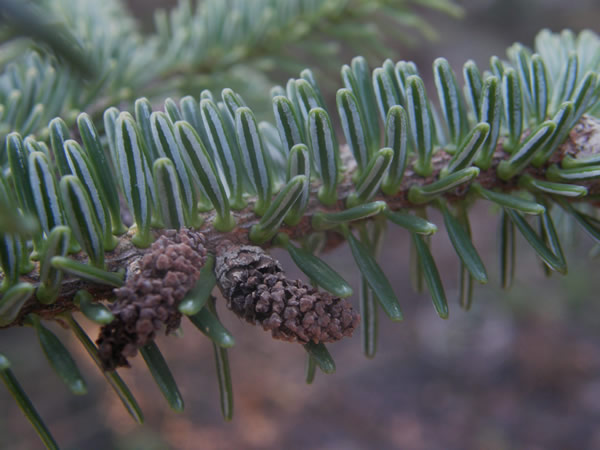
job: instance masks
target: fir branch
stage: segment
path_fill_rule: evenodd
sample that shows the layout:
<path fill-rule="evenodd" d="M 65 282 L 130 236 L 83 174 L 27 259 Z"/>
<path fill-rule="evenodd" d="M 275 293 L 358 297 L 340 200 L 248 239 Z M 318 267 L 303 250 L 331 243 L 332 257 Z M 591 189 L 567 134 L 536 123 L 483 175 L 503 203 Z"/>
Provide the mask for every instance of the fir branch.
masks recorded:
<path fill-rule="evenodd" d="M 588 58 L 581 48 L 575 58 L 586 72 L 556 114 L 554 120 L 547 120 L 536 99 L 558 89 L 560 83 L 531 75 L 541 70 L 552 79 L 560 78 L 540 55 L 531 55 L 521 46 L 508 49 L 521 85 L 531 101 L 522 102 L 505 111 L 507 125 L 514 115 L 527 118 L 529 128 L 519 143 L 508 125 L 508 137 L 498 140 L 502 118 L 498 111 L 514 97 L 511 89 L 500 90 L 498 77 L 512 70 L 511 64 L 492 58 L 497 75 L 489 75 L 478 95 L 482 104 L 467 112 L 457 89 L 453 71 L 441 60 L 435 61 L 436 85 L 446 122 L 432 121 L 431 109 L 422 80 L 409 64 L 388 62 L 373 71 L 373 86 L 369 86 L 364 60 L 354 59 L 352 70 L 341 69 L 346 87 L 339 108 L 347 140 L 353 148 L 340 150 L 313 74 L 304 70 L 302 79 L 289 81 L 286 95 L 273 98 L 277 127 L 258 127 L 252 112 L 237 93 L 225 89 L 220 112 L 209 96 L 201 101 L 202 116 L 193 102 L 181 111 L 169 98 L 165 103 L 166 114 L 136 111 L 137 120 L 127 113 L 110 109 L 104 114 L 111 162 L 102 157 L 100 137 L 85 114 L 80 119 L 84 147 L 70 140 L 64 123 L 57 118 L 51 124 L 52 156 L 42 143 L 12 133 L 7 141 L 8 165 L 12 172 L 12 183 L 18 195 L 14 198 L 6 180 L 1 193 L 4 205 L 17 205 L 23 213 L 37 213 L 43 228 L 33 238 L 35 252 L 49 252 L 43 245 L 53 227 L 68 223 L 76 240 L 95 267 L 87 269 L 83 263 L 47 254 L 37 269 L 47 274 L 49 269 L 76 273 L 80 278 L 96 281 L 114 278 L 106 269 L 105 256 L 117 245 L 112 232 L 122 232 L 118 220 L 108 218 L 119 210 L 106 208 L 108 185 L 96 175 L 109 173 L 111 165 L 121 173 L 121 189 L 136 222 L 132 242 L 122 241 L 113 257 L 120 261 L 123 249 L 148 246 L 154 238 L 148 230 L 170 224 L 193 226 L 206 234 L 208 249 L 214 252 L 220 235 L 240 246 L 253 242 L 265 245 L 279 231 L 296 240 L 317 231 L 315 213 L 321 217 L 343 210 L 348 216 L 364 202 L 381 199 L 390 211 L 414 208 L 438 198 L 458 199 L 473 185 L 478 194 L 505 207 L 533 211 L 520 199 L 495 194 L 488 189 L 540 189 L 530 182 L 517 184 L 515 175 L 527 175 L 529 180 L 544 177 L 554 180 L 593 181 L 597 175 L 595 150 L 561 144 L 576 120 L 599 101 L 598 58 Z M 19 274 L 34 274 L 30 281 L 37 283 L 22 236 L 3 232 L 3 290 L 19 281 Z M 288 159 L 288 150 L 297 144 L 308 144 L 311 162 L 289 158 L 288 183 L 268 209 L 273 192 L 281 188 L 283 179 L 274 176 L 276 158 Z M 379 130 L 363 123 L 369 107 L 377 99 L 385 124 L 387 149 L 379 150 Z M 572 139 L 595 135 L 596 123 L 589 117 L 580 122 Z M 598 38 L 585 32 L 579 38 L 593 55 L 600 46 Z M 240 184 L 237 174 L 240 160 L 244 160 L 250 180 Z M 395 190 L 378 193 L 383 179 L 390 176 Z M 61 175 L 59 198 L 51 164 L 54 159 Z M 228 196 L 235 182 L 246 191 L 242 200 L 238 187 L 234 204 Z M 303 172 L 299 165 L 316 167 L 310 184 Z M 470 115 L 480 121 L 467 136 Z M 293 214 L 295 226 L 282 225 L 287 214 Z M 449 142 L 443 133 L 446 127 L 456 130 Z M 199 214 L 199 206 L 208 202 L 216 209 L 206 206 L 210 212 Z M 187 191 L 185 203 L 179 198 L 180 184 Z M 65 296 L 56 286 L 52 290 L 58 299 Z M 413 154 L 411 164 L 406 164 L 407 149 Z M 572 41 L 563 37 L 562 45 L 568 48 Z M 396 167 L 393 175 L 386 173 L 389 166 Z M 292 208 L 302 199 L 302 210 Z M 489 132 L 476 136 L 477 129 Z M 47 304 L 54 299 L 42 296 Z M 533 160 L 538 168 L 527 166 Z"/>
<path fill-rule="evenodd" d="M 215 343 L 224 417 L 231 415 L 231 387 L 225 347 L 233 346 L 233 338 L 215 316 L 211 292 L 216 283 L 232 310 L 272 331 L 275 337 L 303 343 L 313 367 L 315 363 L 329 374 L 335 366 L 323 343 L 351 334 L 359 319 L 347 301 L 285 278 L 277 262 L 263 252 L 274 244 L 288 248 L 308 276 L 333 293 L 348 293 L 347 284 L 315 255 L 295 251 L 290 239 L 317 253 L 347 241 L 362 277 L 363 348 L 367 357 L 374 357 L 377 338 L 373 313 L 378 304 L 393 322 L 402 320 L 401 304 L 375 258 L 388 220 L 412 233 L 415 286 L 427 285 L 439 317 L 447 318 L 450 310 L 427 237 L 438 229 L 426 219 L 426 207 L 440 208 L 461 265 L 461 306 L 471 306 L 472 281 L 487 282 L 487 274 L 471 240 L 467 211 L 478 197 L 500 206 L 502 285 L 509 286 L 514 270 L 514 234 L 517 229 L 548 268 L 564 274 L 568 268 L 549 210 L 558 206 L 599 243 L 600 225 L 595 209 L 600 188 L 600 120 L 592 116 L 600 102 L 600 38 L 592 33 L 554 35 L 543 32 L 536 42 L 537 54 L 518 44 L 509 49 L 509 62 L 492 57 L 490 70 L 482 74 L 471 61 L 465 64 L 465 99 L 450 68 L 442 59 L 435 62 L 436 89 L 444 117 L 439 117 L 414 63 L 388 61 L 371 72 L 363 57 L 342 68 L 343 86 L 337 104 L 348 146 L 340 146 L 318 84 L 310 69 L 273 91 L 275 125 L 258 121 L 237 92 L 224 88 L 219 101 L 207 90 L 199 101 L 187 96 L 179 105 L 167 98 L 163 112 L 152 112 L 146 99 L 136 101 L 135 116 L 111 107 L 104 112 L 104 135 L 100 135 L 85 113 L 78 118 L 83 144 L 73 141 L 63 119 L 50 122 L 50 145 L 12 131 L 8 136 L 0 186 L 0 203 L 8 228 L 0 229 L 0 327 L 34 324 L 40 330 L 40 319 L 61 320 L 64 313 L 79 309 L 98 319 L 89 307 L 95 302 L 117 299 L 110 307 L 114 319 L 102 329 L 97 360 L 110 370 L 140 350 L 173 409 L 181 410 L 183 403 L 173 379 L 152 339 L 162 323 L 172 332 L 183 313 Z M 54 364 L 64 380 L 75 380 L 74 364 Z M 22 232 L 14 225 L 36 217 L 39 227 Z M 131 216 L 123 222 L 133 223 L 125 235 L 120 213 Z M 530 225 L 527 216 L 538 217 L 539 233 Z M 559 47 L 559 54 L 546 51 L 549 44 Z M 578 71 L 561 68 L 569 60 Z"/>
<path fill-rule="evenodd" d="M 57 317 L 67 311 L 78 310 L 73 298 L 78 291 L 85 290 L 91 293 L 97 302 L 113 298 L 113 288 L 109 285 L 103 285 L 72 277 L 64 277 L 60 294 L 52 305 L 39 304 L 34 298 L 28 301 L 13 322 L 0 327 L 4 328 L 21 325 L 28 314 L 34 313 L 48 320 Z M 354 191 L 353 175 L 357 169 L 347 147 L 342 147 L 342 158 L 349 168 L 338 187 L 338 200 L 334 205 L 326 206 L 317 200 L 318 184 L 311 185 L 311 200 L 300 223 L 293 226 L 282 225 L 279 231 L 292 240 L 300 240 L 305 236 L 321 231 L 321 227 L 314 228 L 314 215 L 346 211 L 345 202 Z M 589 116 L 585 116 L 575 126 L 568 139 L 560 146 L 552 160 L 542 168 L 529 167 L 522 173 L 536 180 L 545 179 L 552 164 L 560 165 L 566 157 L 573 158 L 580 154 L 600 157 L 600 147 L 595 144 L 600 137 L 600 120 Z M 206 248 L 209 253 L 215 254 L 224 241 L 236 246 L 253 245 L 249 231 L 262 220 L 254 214 L 252 202 L 242 210 L 231 212 L 237 225 L 233 231 L 224 233 L 214 230 L 210 222 L 214 219 L 214 212 L 201 213 L 205 224 L 195 230 L 204 235 Z M 471 200 L 479 196 L 468 186 L 476 183 L 485 189 L 508 193 L 521 189 L 516 181 L 507 182 L 498 177 L 496 171 L 498 166 L 508 155 L 500 142 L 495 151 L 490 169 L 483 171 L 468 184 L 444 193 L 442 197 L 452 204 L 463 202 L 468 196 Z M 411 187 L 428 185 L 437 178 L 452 156 L 449 152 L 438 151 L 433 160 L 433 173 L 425 179 L 412 171 L 408 170 L 397 194 L 393 196 L 378 195 L 372 200 L 384 202 L 389 211 L 405 211 L 417 207 L 407 199 Z M 132 232 L 120 237 L 116 248 L 105 255 L 107 272 L 123 270 L 128 274 L 136 272 L 145 251 L 132 243 Z M 600 178 L 595 178 L 577 184 L 586 187 L 589 196 L 593 197 L 600 194 Z M 330 231 L 321 246 L 329 251 L 344 243 L 337 234 Z M 35 285 L 39 282 L 39 274 L 35 270 L 20 279 Z M 75 261 L 85 262 L 87 257 L 84 253 L 70 255 Z M 265 249 L 278 245 L 277 241 L 270 241 L 260 244 Z M 587 202 L 585 197 L 574 200 Z M 169 229 L 160 232 L 170 233 Z"/>

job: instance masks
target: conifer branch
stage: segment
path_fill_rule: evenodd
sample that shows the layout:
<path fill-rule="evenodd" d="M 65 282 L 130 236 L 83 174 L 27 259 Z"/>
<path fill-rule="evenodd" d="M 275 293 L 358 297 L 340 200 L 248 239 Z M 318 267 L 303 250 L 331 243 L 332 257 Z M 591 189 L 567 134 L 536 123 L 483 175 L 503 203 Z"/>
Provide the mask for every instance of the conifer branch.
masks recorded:
<path fill-rule="evenodd" d="M 44 305 L 31 298 L 22 308 L 16 320 L 0 328 L 23 325 L 26 315 L 34 313 L 48 320 L 59 317 L 66 312 L 79 309 L 72 299 L 78 291 L 85 290 L 91 293 L 96 302 L 114 298 L 113 287 L 74 277 L 68 277 L 63 280 L 59 295 L 52 305 Z M 528 175 L 536 179 L 544 180 L 553 164 L 560 165 L 566 157 L 570 159 L 584 156 L 588 158 L 600 157 L 600 119 L 585 115 L 573 128 L 568 138 L 545 165 L 539 168 L 530 167 L 521 175 Z M 344 211 L 347 198 L 353 193 L 355 186 L 352 180 L 357 168 L 347 147 L 341 147 L 342 159 L 348 167 L 344 178 L 338 185 L 338 201 L 333 205 L 327 206 L 318 202 L 316 195 L 319 189 L 318 183 L 313 183 L 311 190 L 313 194 L 301 221 L 293 226 L 283 225 L 278 232 L 285 234 L 292 240 L 298 240 L 322 229 L 313 227 L 315 215 Z M 215 212 L 201 213 L 204 224 L 195 230 L 204 234 L 206 250 L 214 255 L 224 242 L 237 246 L 252 245 L 248 231 L 261 221 L 254 213 L 252 200 L 243 210 L 232 212 L 237 227 L 229 232 L 217 232 L 211 225 Z M 468 196 L 478 197 L 469 186 L 475 183 L 488 190 L 507 193 L 520 189 L 517 180 L 505 181 L 497 176 L 497 167 L 508 155 L 501 141 L 495 150 L 491 167 L 463 185 L 443 193 L 440 197 L 451 203 L 460 202 Z M 407 211 L 419 207 L 407 199 L 411 187 L 427 185 L 438 179 L 440 173 L 454 155 L 438 150 L 433 161 L 433 173 L 426 178 L 408 170 L 398 192 L 395 196 L 378 195 L 371 200 L 385 202 L 389 211 Z M 125 269 L 125 274 L 134 272 L 146 252 L 132 243 L 133 232 L 120 237 L 116 248 L 105 255 L 107 271 L 114 272 Z M 344 243 L 341 234 L 328 231 L 326 240 L 322 244 L 323 250 L 331 250 Z M 586 188 L 589 196 L 600 195 L 600 177 L 576 183 Z M 39 271 L 33 271 L 21 279 L 34 285 L 39 283 Z M 84 263 L 88 257 L 83 253 L 70 256 L 75 260 Z M 261 244 L 265 250 L 278 243 L 272 240 Z M 575 198 L 574 201 L 590 202 L 587 198 Z"/>
<path fill-rule="evenodd" d="M 204 90 L 199 100 L 186 96 L 179 104 L 167 98 L 163 111 L 154 111 L 146 98 L 137 99 L 133 114 L 112 107 L 104 111 L 103 135 L 86 113 L 76 119 L 81 144 L 73 139 L 64 119 L 54 118 L 48 126 L 49 143 L 13 131 L 7 135 L 0 181 L 0 282 L 0 327 L 33 325 L 52 366 L 75 393 L 84 393 L 85 383 L 65 347 L 41 322 L 41 318 L 66 322 L 104 371 L 125 365 L 139 350 L 172 409 L 180 411 L 184 402 L 154 339 L 158 330 L 174 331 L 184 315 L 214 343 L 224 417 L 231 418 L 231 380 L 226 350 L 235 340 L 217 318 L 212 291 L 219 286 L 231 311 L 282 339 L 301 343 L 309 356 L 308 382 L 313 379 L 315 365 L 330 374 L 336 367 L 324 344 L 349 336 L 361 321 L 365 356 L 372 358 L 376 350 L 378 305 L 393 322 L 403 320 L 400 302 L 376 259 L 388 220 L 412 233 L 412 278 L 416 288 L 428 287 L 437 315 L 447 319 L 450 310 L 440 275 L 429 247 L 429 236 L 439 229 L 426 219 L 426 208 L 439 208 L 460 264 L 460 306 L 470 308 L 473 281 L 488 282 L 487 272 L 471 239 L 468 209 L 478 197 L 500 206 L 500 268 L 503 288 L 509 286 L 515 273 L 515 232 L 519 231 L 548 269 L 565 274 L 568 267 L 552 217 L 559 213 L 576 222 L 599 244 L 600 226 L 596 208 L 600 184 L 600 121 L 596 118 L 600 104 L 600 39 L 592 32 L 552 34 L 545 30 L 537 37 L 535 53 L 517 43 L 509 49 L 507 62 L 493 56 L 489 71 L 481 73 L 471 60 L 463 66 L 464 89 L 443 57 L 434 62 L 436 104 L 413 62 L 387 60 L 372 71 L 362 56 L 340 70 L 343 86 L 336 95 L 336 107 L 346 145 L 341 145 L 314 74 L 308 69 L 272 91 L 273 123 L 259 122 L 240 94 L 225 88 L 219 98 Z M 347 241 L 361 276 L 361 318 L 345 298 L 353 294 L 350 286 L 316 254 Z M 288 277 L 265 251 L 273 245 L 284 247 L 307 277 L 324 292 Z M 68 314 L 76 310 L 103 327 L 96 348 Z M 141 419 L 139 406 L 115 373 L 106 376 L 136 421 Z M 38 430 L 44 429 L 35 413 L 27 414 Z"/>

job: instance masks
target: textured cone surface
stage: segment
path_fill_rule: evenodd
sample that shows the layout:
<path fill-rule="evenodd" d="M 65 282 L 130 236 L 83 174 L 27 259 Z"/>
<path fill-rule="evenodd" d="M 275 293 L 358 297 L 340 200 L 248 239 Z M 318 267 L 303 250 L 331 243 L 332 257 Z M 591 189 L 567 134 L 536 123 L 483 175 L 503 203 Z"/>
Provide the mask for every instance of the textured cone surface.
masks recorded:
<path fill-rule="evenodd" d="M 359 322 L 359 316 L 348 301 L 333 296 L 326 292 L 321 292 L 304 284 L 299 280 L 289 280 L 283 272 L 278 262 L 258 247 L 250 246 L 231 246 L 219 253 L 216 262 L 216 274 L 218 282 L 231 310 L 252 324 L 258 323 L 266 330 L 270 330 L 274 338 L 289 341 L 324 343 L 337 341 L 346 336 L 350 336 Z"/>
<path fill-rule="evenodd" d="M 155 241 L 139 262 L 139 267 L 130 270 L 125 286 L 114 290 L 116 300 L 110 309 L 116 317 L 112 322 L 102 328 L 97 342 L 101 359 L 106 370 L 112 370 L 120 366 L 130 366 L 126 358 L 135 356 L 139 347 L 144 346 L 154 338 L 155 334 L 164 324 L 168 334 L 179 327 L 181 316 L 177 308 L 179 303 L 193 286 L 199 277 L 199 271 L 206 259 L 206 250 L 204 246 L 204 236 L 200 233 L 187 230 L 168 230 Z"/>

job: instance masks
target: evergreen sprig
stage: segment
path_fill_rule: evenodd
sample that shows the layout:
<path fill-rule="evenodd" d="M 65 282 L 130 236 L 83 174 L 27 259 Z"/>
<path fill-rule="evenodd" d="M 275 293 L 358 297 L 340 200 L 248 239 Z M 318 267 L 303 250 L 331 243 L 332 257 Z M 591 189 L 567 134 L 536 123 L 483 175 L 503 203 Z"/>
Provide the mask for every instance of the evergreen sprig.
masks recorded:
<path fill-rule="evenodd" d="M 343 88 L 338 95 L 338 109 L 348 147 L 340 145 L 313 73 L 304 70 L 300 78 L 273 90 L 274 124 L 259 124 L 241 96 L 228 88 L 217 94 L 205 91 L 200 102 L 193 99 L 180 104 L 165 100 L 165 113 L 143 110 L 143 99 L 133 115 L 112 107 L 104 112 L 104 133 L 95 138 L 82 134 L 82 143 L 77 144 L 59 118 L 50 123 L 51 144 L 12 131 L 7 138 L 0 194 L 4 214 L 38 216 L 40 228 L 32 235 L 13 228 L 0 230 L 0 260 L 2 271 L 0 326 L 33 324 L 40 333 L 40 321 L 90 303 L 90 296 L 75 292 L 88 291 L 94 303 L 114 299 L 113 287 L 122 285 L 121 269 L 127 277 L 140 263 L 157 233 L 172 227 L 196 229 L 206 235 L 206 250 L 214 256 L 236 245 L 284 246 L 306 274 L 328 291 L 348 293 L 347 283 L 310 252 L 299 251 L 290 240 L 314 251 L 325 230 L 348 241 L 361 276 L 361 309 L 363 316 L 363 348 L 368 358 L 375 355 L 377 336 L 376 310 L 379 305 L 394 322 L 402 320 L 401 305 L 375 258 L 388 221 L 407 229 L 412 235 L 417 284 L 426 283 L 438 315 L 446 319 L 450 309 L 427 238 L 438 229 L 424 218 L 426 208 L 440 208 L 452 243 L 461 265 L 461 306 L 471 306 L 472 279 L 485 283 L 488 275 L 471 240 L 467 212 L 474 199 L 481 198 L 500 206 L 502 284 L 508 286 L 514 273 L 514 233 L 518 230 L 549 269 L 565 274 L 567 267 L 551 214 L 557 205 L 598 241 L 600 222 L 593 210 L 582 211 L 577 204 L 587 204 L 600 176 L 598 148 L 585 147 L 590 135 L 600 136 L 600 122 L 595 118 L 600 100 L 600 39 L 592 32 L 552 34 L 543 30 L 532 51 L 517 43 L 509 49 L 507 62 L 492 57 L 490 69 L 481 73 L 471 61 L 464 64 L 465 85 L 461 93 L 451 68 L 442 60 L 435 61 L 436 93 L 428 93 L 414 63 L 388 61 L 371 71 L 360 56 L 342 69 Z M 183 312 L 214 342 L 224 416 L 231 417 L 231 379 L 225 350 L 234 340 L 219 322 L 209 296 L 216 281 L 209 270 L 199 275 L 184 301 Z M 157 348 L 148 343 L 142 352 L 164 394 L 176 410 L 184 407 L 176 384 Z M 314 340 L 305 345 L 309 360 L 308 380 L 313 380 L 315 364 L 328 374 L 336 367 L 322 341 Z M 116 186 L 128 208 L 110 207 L 108 184 Z M 52 364 L 64 380 L 76 379 L 65 356 L 60 364 Z M 130 230 L 125 235 L 113 214 L 130 213 Z M 234 188 L 232 169 L 245 168 L 247 176 L 236 178 L 241 190 Z M 540 234 L 530 225 L 528 217 L 540 219 Z M 37 415 L 29 414 L 38 430 L 43 430 Z M 442 115 L 438 117 L 433 97 L 439 99 Z M 97 157 L 98 148 L 105 148 L 106 158 Z"/>

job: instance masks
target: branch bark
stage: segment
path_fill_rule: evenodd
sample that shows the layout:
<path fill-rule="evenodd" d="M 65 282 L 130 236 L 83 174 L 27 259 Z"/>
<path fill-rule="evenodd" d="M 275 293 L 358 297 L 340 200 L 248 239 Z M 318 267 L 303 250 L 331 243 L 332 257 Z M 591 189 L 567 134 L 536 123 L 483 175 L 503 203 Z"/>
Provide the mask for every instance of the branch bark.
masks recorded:
<path fill-rule="evenodd" d="M 572 157 L 587 157 L 600 156 L 600 119 L 588 116 L 584 116 L 571 131 L 569 136 L 546 164 L 539 168 L 528 167 L 523 171 L 537 178 L 544 178 L 549 167 L 554 164 L 558 164 L 568 155 Z M 78 278 L 66 276 L 59 297 L 56 302 L 50 305 L 41 304 L 32 298 L 24 305 L 15 321 L 8 325 L 0 328 L 5 328 L 22 325 L 27 314 L 34 313 L 46 319 L 52 319 L 65 312 L 77 309 L 72 300 L 77 290 L 86 289 L 98 301 L 114 297 L 113 287 L 89 283 Z M 334 212 L 344 210 L 346 198 L 354 191 L 352 176 L 356 168 L 354 161 L 347 147 L 341 147 L 342 159 L 346 167 L 343 180 L 338 184 L 338 200 L 333 206 L 324 206 L 317 199 L 318 183 L 313 183 L 311 190 L 313 194 L 303 218 L 297 226 L 282 226 L 280 232 L 288 234 L 291 239 L 298 239 L 315 231 L 312 227 L 311 222 L 313 215 L 318 212 Z M 233 231 L 226 233 L 215 231 L 211 226 L 215 213 L 204 213 L 204 224 L 199 230 L 206 238 L 205 247 L 209 253 L 215 253 L 220 244 L 228 241 L 235 245 L 251 245 L 249 234 L 251 227 L 259 222 L 260 218 L 252 212 L 252 201 L 245 209 L 233 212 L 237 225 Z M 391 210 L 409 209 L 418 207 L 408 201 L 408 192 L 411 186 L 428 184 L 438 179 L 439 171 L 444 167 L 452 156 L 443 150 L 438 150 L 433 159 L 434 171 L 430 177 L 421 177 L 408 168 L 398 195 L 391 197 L 381 194 L 373 200 L 384 200 Z M 105 258 L 108 271 L 125 270 L 126 278 L 138 266 L 147 249 L 136 248 L 131 242 L 132 232 L 121 236 L 118 246 L 112 251 L 106 254 Z M 508 157 L 500 141 L 495 152 L 491 168 L 483 171 L 472 182 L 477 182 L 487 189 L 494 189 L 507 192 L 517 189 L 518 176 L 506 182 L 498 177 L 496 171 L 497 165 Z M 595 179 L 577 184 L 588 187 L 588 195 L 580 200 L 597 204 L 600 191 L 600 179 Z M 464 184 L 443 196 L 449 201 L 454 203 L 464 198 L 469 190 L 469 184 Z M 327 232 L 325 249 L 331 249 L 345 242 L 341 236 L 333 232 Z M 34 284 L 38 283 L 39 273 L 38 268 L 21 279 Z M 83 262 L 87 259 L 82 253 L 72 257 Z M 260 246 L 265 249 L 271 247 L 273 243 L 267 243 Z"/>

